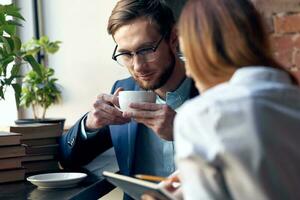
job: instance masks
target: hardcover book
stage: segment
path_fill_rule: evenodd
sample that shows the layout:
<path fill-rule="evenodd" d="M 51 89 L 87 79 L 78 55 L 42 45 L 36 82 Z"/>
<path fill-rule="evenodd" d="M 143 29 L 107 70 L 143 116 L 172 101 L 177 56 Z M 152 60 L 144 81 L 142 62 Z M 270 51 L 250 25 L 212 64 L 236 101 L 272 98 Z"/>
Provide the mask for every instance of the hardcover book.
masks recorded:
<path fill-rule="evenodd" d="M 35 139 L 39 138 L 52 138 L 61 136 L 62 132 L 62 129 L 60 124 L 58 123 L 48 124 L 38 123 L 35 123 L 31 124 L 26 124 L 14 125 L 10 126 L 10 132 L 21 133 L 22 135 L 21 140 Z"/>
<path fill-rule="evenodd" d="M 4 158 L 0 159 L 0 170 L 7 169 L 21 168 L 21 165 L 22 157 L 15 157 L 11 158 Z"/>
<path fill-rule="evenodd" d="M 0 146 L 4 146 L 15 145 L 21 144 L 20 143 L 21 134 L 20 133 L 16 133 L 0 131 Z"/>
<path fill-rule="evenodd" d="M 16 146 L 4 146 L 0 147 L 0 160 L 1 158 L 5 158 L 18 157 L 25 156 L 25 150 L 24 146 L 18 145 L 14 145 Z"/>
<path fill-rule="evenodd" d="M 22 165 L 26 170 L 26 173 L 46 172 L 47 171 L 58 171 L 59 169 L 58 161 L 56 160 L 46 160 L 42 161 L 37 161 L 23 162 Z"/>
<path fill-rule="evenodd" d="M 26 148 L 26 155 L 57 155 L 58 153 L 58 149 L 59 145 L 57 144 L 53 144 L 49 145 L 35 146 L 25 146 Z"/>
<path fill-rule="evenodd" d="M 22 158 L 22 162 L 31 161 L 38 161 L 47 160 L 51 160 L 55 159 L 55 155 L 27 155 L 23 157 Z"/>
<path fill-rule="evenodd" d="M 58 141 L 58 138 L 42 138 L 38 139 L 39 138 L 35 139 L 31 139 L 21 140 L 22 145 L 23 144 L 26 144 L 28 146 L 40 146 L 45 145 L 56 144 L 58 143 L 57 139 Z"/>
<path fill-rule="evenodd" d="M 21 168 L 17 168 L 19 169 L 2 170 L 0 170 L 0 183 L 10 182 L 24 180 L 25 176 L 25 169 Z"/>

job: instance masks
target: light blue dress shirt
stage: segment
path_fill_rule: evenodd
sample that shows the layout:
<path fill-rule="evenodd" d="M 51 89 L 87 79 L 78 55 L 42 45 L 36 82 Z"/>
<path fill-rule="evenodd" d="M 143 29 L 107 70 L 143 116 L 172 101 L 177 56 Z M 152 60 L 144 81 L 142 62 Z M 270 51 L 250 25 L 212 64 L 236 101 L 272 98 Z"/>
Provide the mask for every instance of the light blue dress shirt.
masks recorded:
<path fill-rule="evenodd" d="M 160 176 L 168 176 L 175 171 L 174 156 L 175 153 L 174 148 L 174 142 L 165 140 L 156 135 L 152 130 L 141 124 L 139 127 L 137 135 L 135 151 L 134 168 L 133 173 L 138 174 L 146 174 Z M 166 101 L 157 96 L 156 103 L 159 104 L 166 104 L 170 106 L 174 111 L 181 105 L 189 98 L 192 81 L 187 77 L 178 88 L 178 89 L 172 92 L 167 92 L 166 97 Z"/>

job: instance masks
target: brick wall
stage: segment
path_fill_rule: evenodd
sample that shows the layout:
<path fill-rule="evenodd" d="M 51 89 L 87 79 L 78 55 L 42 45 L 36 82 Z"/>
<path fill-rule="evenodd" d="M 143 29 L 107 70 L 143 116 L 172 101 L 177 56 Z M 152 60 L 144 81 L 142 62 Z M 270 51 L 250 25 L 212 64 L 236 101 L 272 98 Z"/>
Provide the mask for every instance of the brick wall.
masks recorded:
<path fill-rule="evenodd" d="M 263 13 L 266 23 L 267 29 L 270 35 L 271 44 L 273 49 L 275 58 L 285 67 L 291 70 L 292 72 L 297 78 L 300 81 L 300 0 L 253 0 L 259 10 Z M 299 70 L 296 71 L 297 67 Z"/>

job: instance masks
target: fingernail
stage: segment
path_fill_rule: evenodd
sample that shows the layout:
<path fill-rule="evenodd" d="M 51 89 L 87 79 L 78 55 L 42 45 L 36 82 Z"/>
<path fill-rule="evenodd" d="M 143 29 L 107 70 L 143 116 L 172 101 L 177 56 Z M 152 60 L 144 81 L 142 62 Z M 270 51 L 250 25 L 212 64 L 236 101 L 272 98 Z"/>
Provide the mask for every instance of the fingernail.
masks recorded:
<path fill-rule="evenodd" d="M 141 198 L 141 200 L 147 200 L 147 195 L 142 195 Z"/>

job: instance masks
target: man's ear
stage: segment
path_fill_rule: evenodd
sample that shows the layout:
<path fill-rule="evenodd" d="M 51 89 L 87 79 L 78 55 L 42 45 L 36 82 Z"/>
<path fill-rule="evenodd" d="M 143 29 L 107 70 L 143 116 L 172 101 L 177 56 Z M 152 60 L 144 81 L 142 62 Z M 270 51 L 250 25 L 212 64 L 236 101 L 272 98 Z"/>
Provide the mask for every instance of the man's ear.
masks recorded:
<path fill-rule="evenodd" d="M 174 26 L 171 32 L 169 40 L 169 44 L 174 54 L 178 53 L 179 47 L 178 33 L 177 26 Z"/>

